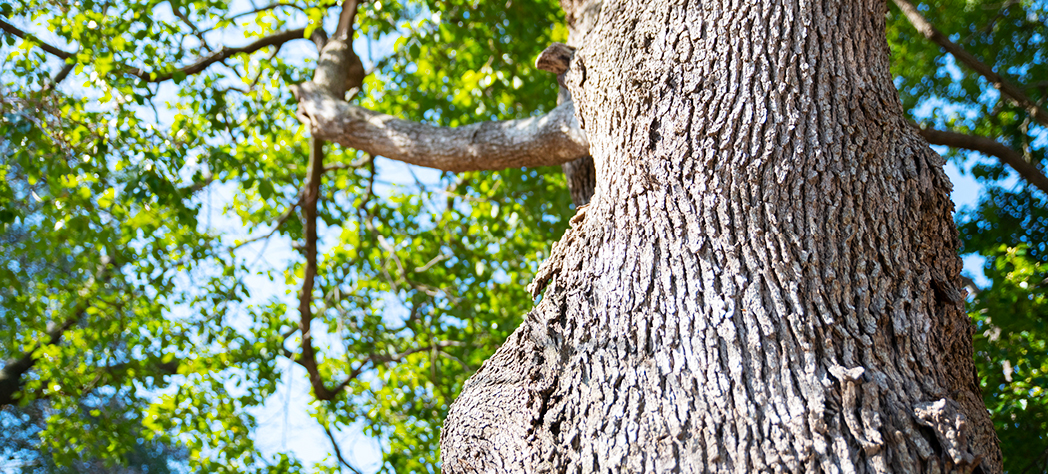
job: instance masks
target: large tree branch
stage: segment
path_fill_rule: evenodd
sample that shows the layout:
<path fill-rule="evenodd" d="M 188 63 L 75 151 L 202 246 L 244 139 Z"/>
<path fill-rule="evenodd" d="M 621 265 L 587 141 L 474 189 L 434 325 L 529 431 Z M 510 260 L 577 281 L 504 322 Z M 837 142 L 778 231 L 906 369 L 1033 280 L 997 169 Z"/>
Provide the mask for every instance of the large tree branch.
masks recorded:
<path fill-rule="evenodd" d="M 954 56 L 957 60 L 971 68 L 987 80 L 1006 97 L 1019 106 L 1025 109 L 1041 125 L 1048 127 L 1048 112 L 1031 99 L 1019 88 L 995 72 L 992 67 L 980 61 L 974 56 L 952 41 L 924 18 L 914 5 L 907 0 L 893 0 L 907 18 L 920 33 Z"/>
<path fill-rule="evenodd" d="M 573 103 L 566 102 L 543 117 L 499 122 L 487 122 L 452 128 L 433 126 L 400 119 L 351 105 L 344 100 L 344 93 L 363 77 L 363 69 L 355 73 L 360 61 L 351 48 L 353 12 L 357 6 L 355 1 L 347 0 L 335 34 L 322 51 L 313 80 L 291 88 L 299 102 L 298 117 L 310 126 L 314 137 L 399 161 L 454 172 L 559 165 L 587 156 L 589 147 L 585 134 L 575 120 Z"/>
<path fill-rule="evenodd" d="M 373 154 L 416 165 L 454 172 L 559 165 L 589 155 L 589 143 L 575 120 L 573 103 L 567 101 L 543 117 L 497 122 L 485 122 L 452 128 L 434 126 L 400 119 L 349 104 L 309 83 L 292 88 L 299 101 L 299 118 L 311 126 L 314 136 Z"/>
<path fill-rule="evenodd" d="M 1037 167 L 1023 158 L 1022 154 L 988 137 L 964 134 L 956 132 L 939 130 L 919 127 L 919 133 L 931 144 L 940 145 L 970 150 L 998 158 L 1002 162 L 1016 171 L 1024 180 L 1048 194 L 1048 177 Z"/>
<path fill-rule="evenodd" d="M 589 147 L 585 134 L 575 120 L 573 103 L 566 102 L 543 117 L 499 122 L 486 122 L 453 128 L 433 126 L 400 119 L 348 104 L 343 98 L 345 91 L 351 89 L 359 76 L 353 72 L 360 61 L 349 46 L 352 33 L 341 33 L 352 24 L 352 10 L 343 9 L 338 29 L 330 42 L 325 46 L 312 81 L 291 88 L 299 102 L 298 117 L 310 126 L 314 137 L 334 142 L 369 153 L 412 164 L 454 172 L 559 165 L 587 156 Z M 346 5 L 355 7 L 355 2 L 347 1 Z"/>
<path fill-rule="evenodd" d="M 232 48 L 224 47 L 204 57 L 189 65 L 164 73 L 151 73 L 139 68 L 131 69 L 128 73 L 148 82 L 162 82 L 173 78 L 176 73 L 191 75 L 201 72 L 213 64 L 223 61 L 237 54 L 244 53 L 249 54 L 269 46 L 279 46 L 296 39 L 305 39 L 305 28 L 285 31 L 261 38 L 245 46 Z"/>
<path fill-rule="evenodd" d="M 25 32 L 6 22 L 2 19 L 0 19 L 0 29 L 1 29 L 19 38 L 32 41 L 41 47 L 46 52 L 62 59 L 68 59 L 74 56 L 74 54 L 64 51 L 49 44 L 41 40 L 37 37 L 29 33 Z"/>

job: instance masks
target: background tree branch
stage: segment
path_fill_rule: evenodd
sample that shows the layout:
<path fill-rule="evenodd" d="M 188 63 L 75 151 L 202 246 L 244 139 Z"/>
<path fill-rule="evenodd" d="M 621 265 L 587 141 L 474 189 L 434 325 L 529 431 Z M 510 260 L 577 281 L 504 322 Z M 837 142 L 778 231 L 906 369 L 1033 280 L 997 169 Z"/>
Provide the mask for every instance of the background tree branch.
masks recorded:
<path fill-rule="evenodd" d="M 1017 105 L 1025 109 L 1038 122 L 1044 126 L 1048 127 L 1048 112 L 1025 94 L 1022 90 L 994 71 L 992 67 L 982 62 L 959 45 L 953 42 L 926 19 L 921 14 L 914 5 L 907 0 L 893 0 L 913 26 L 924 36 L 935 43 L 954 56 L 957 60 L 971 68 L 976 72 L 981 75 L 1005 96 Z"/>
<path fill-rule="evenodd" d="M 215 63 L 221 62 L 237 54 L 244 53 L 249 54 L 269 46 L 279 46 L 296 39 L 305 39 L 305 27 L 292 30 L 283 31 L 259 39 L 244 46 L 238 47 L 224 47 L 186 66 L 164 73 L 149 72 L 141 68 L 131 68 L 124 72 L 148 82 L 163 82 L 171 79 L 178 73 L 189 75 L 200 73 Z M 18 28 L 0 18 L 0 29 L 20 38 L 32 41 L 38 45 L 46 52 L 62 59 L 74 58 L 75 54 L 64 51 L 43 41 L 37 37 Z M 56 84 L 62 81 L 72 70 L 72 65 L 66 65 L 53 80 Z"/>
<path fill-rule="evenodd" d="M 320 373 L 311 331 L 313 291 L 317 274 L 317 207 L 320 196 L 320 186 L 325 174 L 323 137 L 315 135 L 310 138 L 310 151 L 306 185 L 299 202 L 302 211 L 304 247 L 303 251 L 306 261 L 301 289 L 299 295 L 300 330 L 302 339 L 302 353 L 295 361 L 306 369 L 315 397 L 320 400 L 331 400 L 354 378 L 360 374 L 356 371 L 333 389 L 329 389 Z M 361 88 L 364 77 L 364 70 L 361 61 L 352 49 L 353 25 L 359 2 L 355 0 L 347 0 L 343 5 L 335 35 L 329 39 L 321 40 L 322 35 L 312 35 L 320 51 L 320 56 L 312 83 L 321 84 L 329 94 L 344 96 L 348 88 Z"/>
<path fill-rule="evenodd" d="M 296 39 L 305 39 L 305 28 L 300 28 L 281 32 L 261 38 L 247 45 L 240 47 L 223 47 L 207 56 L 201 58 L 192 64 L 164 73 L 152 73 L 139 68 L 131 69 L 127 73 L 149 82 L 162 82 L 172 79 L 176 73 L 182 73 L 186 75 L 191 75 L 199 73 L 216 63 L 223 61 L 237 54 L 244 53 L 252 53 L 268 46 L 279 46 Z"/>
<path fill-rule="evenodd" d="M 317 244 L 318 239 L 316 225 L 320 183 L 323 175 L 323 142 L 314 136 L 311 140 L 309 168 L 306 187 L 303 192 L 300 204 L 304 229 L 304 246 L 303 251 L 306 261 L 303 277 L 303 281 L 299 294 L 299 308 L 300 320 L 299 325 L 302 341 L 302 354 L 295 360 L 307 371 L 315 396 L 321 400 L 330 400 L 337 394 L 337 390 L 328 389 L 319 370 L 311 331 L 313 290 L 317 273 Z"/>
<path fill-rule="evenodd" d="M 1048 194 L 1048 177 L 1037 167 L 1023 158 L 1022 154 L 990 138 L 928 128 L 918 127 L 919 133 L 931 144 L 940 145 L 970 150 L 998 158 L 1002 163 L 1012 168 L 1027 182 Z"/>

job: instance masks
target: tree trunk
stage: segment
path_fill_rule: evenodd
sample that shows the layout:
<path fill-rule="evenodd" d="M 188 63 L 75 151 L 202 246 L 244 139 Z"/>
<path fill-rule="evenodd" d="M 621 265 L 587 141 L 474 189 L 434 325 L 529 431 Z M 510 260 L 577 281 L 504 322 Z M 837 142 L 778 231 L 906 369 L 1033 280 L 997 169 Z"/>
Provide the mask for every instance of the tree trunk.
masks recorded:
<path fill-rule="evenodd" d="M 574 99 L 578 122 L 586 131 L 597 175 L 596 192 L 543 266 L 532 288 L 544 296 L 522 325 L 467 384 L 446 420 L 442 443 L 444 472 L 951 472 L 1000 472 L 1000 453 L 972 363 L 971 325 L 963 309 L 955 231 L 943 162 L 906 122 L 890 76 L 883 0 L 854 1 L 817 0 L 665 1 L 628 0 L 600 5 L 565 78 Z M 595 4 L 563 2 L 572 23 Z"/>

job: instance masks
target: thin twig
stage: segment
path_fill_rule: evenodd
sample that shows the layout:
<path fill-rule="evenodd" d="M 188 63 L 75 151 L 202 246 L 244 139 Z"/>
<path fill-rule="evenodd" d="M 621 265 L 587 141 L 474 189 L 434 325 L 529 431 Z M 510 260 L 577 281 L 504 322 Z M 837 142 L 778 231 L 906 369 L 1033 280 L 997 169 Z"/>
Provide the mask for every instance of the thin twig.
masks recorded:
<path fill-rule="evenodd" d="M 324 430 L 332 444 L 336 457 L 340 463 L 349 469 L 355 474 L 362 474 L 361 472 L 347 462 L 343 457 L 341 451 L 332 431 L 327 424 L 322 424 Z"/>
<path fill-rule="evenodd" d="M 374 158 L 374 156 L 370 154 L 365 154 L 364 156 L 350 163 L 339 163 L 327 166 L 323 170 L 325 173 L 336 170 L 359 168 L 370 163 Z"/>
<path fill-rule="evenodd" d="M 180 8 L 173 5 L 172 4 L 171 9 L 174 15 L 187 25 L 198 39 L 202 45 L 207 49 L 211 49 L 211 48 L 206 41 L 204 34 L 186 15 L 181 12 Z"/>
<path fill-rule="evenodd" d="M 416 273 L 421 273 L 426 271 L 431 268 L 435 265 L 452 257 L 443 253 L 438 253 L 438 255 L 433 258 L 422 267 L 417 267 L 415 270 Z"/>
<path fill-rule="evenodd" d="M 446 357 L 458 363 L 463 368 L 465 373 L 471 373 L 475 370 L 469 365 L 460 359 L 454 356 L 449 353 L 442 351 L 438 351 L 439 355 Z"/>
<path fill-rule="evenodd" d="M 278 2 L 236 14 L 227 18 L 223 18 L 222 21 L 228 21 L 230 22 L 236 19 L 274 9 L 283 7 L 287 7 L 299 10 L 303 13 L 308 13 L 303 8 L 297 5 L 289 3 L 280 3 Z M 218 26 L 214 26 L 201 31 L 201 33 L 207 33 L 218 29 Z"/>
<path fill-rule="evenodd" d="M 1 29 L 17 37 L 34 42 L 42 49 L 46 52 L 62 59 L 68 59 L 74 57 L 74 54 L 59 49 L 43 41 L 36 36 L 21 30 L 0 18 L 0 29 Z"/>
<path fill-rule="evenodd" d="M 293 204 L 280 215 L 273 227 L 268 233 L 247 239 L 234 245 L 229 248 L 230 253 L 246 245 L 260 240 L 267 239 L 277 232 L 281 227 L 293 214 L 296 208 L 301 205 L 305 196 L 304 192 L 300 191 L 296 202 Z"/>

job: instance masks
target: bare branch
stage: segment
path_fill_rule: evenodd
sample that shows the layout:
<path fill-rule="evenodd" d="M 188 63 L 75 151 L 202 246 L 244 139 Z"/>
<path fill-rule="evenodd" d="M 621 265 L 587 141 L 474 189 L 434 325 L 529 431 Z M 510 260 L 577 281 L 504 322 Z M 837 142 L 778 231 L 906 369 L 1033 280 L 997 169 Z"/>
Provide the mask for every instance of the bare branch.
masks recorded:
<path fill-rule="evenodd" d="M 257 40 L 245 46 L 230 48 L 224 47 L 209 55 L 199 59 L 194 63 L 167 73 L 151 73 L 139 68 L 127 71 L 127 73 L 149 82 L 161 82 L 166 81 L 174 77 L 175 73 L 190 75 L 200 73 L 213 64 L 223 61 L 237 54 L 244 53 L 252 53 L 269 46 L 279 46 L 296 39 L 305 39 L 305 28 L 298 29 L 281 32 Z"/>
<path fill-rule="evenodd" d="M 435 257 L 421 267 L 416 267 L 414 272 L 421 273 L 426 272 L 435 265 L 443 261 L 451 258 L 453 256 L 442 253 L 438 253 Z"/>
<path fill-rule="evenodd" d="M 304 231 L 304 244 L 303 253 L 306 259 L 302 286 L 299 295 L 300 328 L 302 341 L 301 355 L 295 361 L 307 370 L 315 398 L 319 400 L 331 400 L 359 375 L 365 364 L 361 364 L 341 383 L 333 389 L 328 388 L 320 374 L 311 332 L 313 292 L 317 273 L 317 203 L 319 199 L 321 181 L 325 172 L 324 161 L 324 138 L 314 135 L 310 140 L 310 155 L 307 182 L 300 201 Z M 312 83 L 318 83 L 330 94 L 344 96 L 347 89 L 361 86 L 364 76 L 363 65 L 352 50 L 353 22 L 358 4 L 358 0 L 345 0 L 336 36 L 328 41 L 315 34 L 312 38 L 320 50 L 320 54 Z"/>
<path fill-rule="evenodd" d="M 940 145 L 970 150 L 998 158 L 1003 163 L 1015 170 L 1024 180 L 1048 194 L 1048 177 L 1038 167 L 1024 159 L 1022 154 L 990 138 L 947 131 L 918 127 L 919 133 L 931 144 Z"/>
<path fill-rule="evenodd" d="M 19 38 L 31 41 L 37 44 L 46 52 L 62 59 L 68 59 L 74 57 L 74 54 L 59 49 L 41 40 L 36 36 L 23 31 L 8 23 L 1 19 L 0 20 L 0 29 L 1 29 Z"/>
<path fill-rule="evenodd" d="M 75 67 L 75 63 L 66 63 L 63 67 L 56 75 L 52 80 L 52 82 L 48 85 L 48 89 L 52 89 L 60 84 L 72 72 Z"/>
<path fill-rule="evenodd" d="M 573 104 L 569 101 L 559 106 L 543 117 L 497 122 L 486 122 L 451 128 L 433 126 L 401 119 L 348 104 L 309 82 L 292 88 L 299 101 L 298 117 L 311 126 L 314 136 L 349 147 L 402 162 L 453 172 L 559 165 L 589 155 L 589 145 L 585 135 L 575 120 Z"/>
<path fill-rule="evenodd" d="M 923 17 L 914 5 L 907 0 L 892 0 L 900 9 L 918 31 L 928 39 L 934 42 L 951 54 L 959 61 L 963 63 L 981 75 L 1005 96 L 1018 106 L 1024 108 L 1038 122 L 1042 125 L 1048 127 L 1048 111 L 1039 106 L 1016 86 L 995 72 L 992 67 L 980 61 L 942 33 Z"/>

